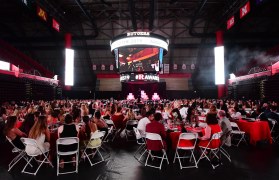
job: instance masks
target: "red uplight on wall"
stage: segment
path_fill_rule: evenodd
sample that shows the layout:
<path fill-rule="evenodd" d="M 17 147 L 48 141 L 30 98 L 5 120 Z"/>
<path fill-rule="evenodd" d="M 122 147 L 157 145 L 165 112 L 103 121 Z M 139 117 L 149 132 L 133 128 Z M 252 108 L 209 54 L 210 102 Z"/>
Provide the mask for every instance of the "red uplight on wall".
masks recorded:
<path fill-rule="evenodd" d="M 231 28 L 235 23 L 235 19 L 233 15 L 227 22 L 227 30 Z"/>
<path fill-rule="evenodd" d="M 44 11 L 41 7 L 37 6 L 37 14 L 42 20 L 47 21 L 47 15 L 46 11 Z"/>
<path fill-rule="evenodd" d="M 240 18 L 242 18 L 250 12 L 250 2 L 248 1 L 244 6 L 240 8 Z"/>
<path fill-rule="evenodd" d="M 60 24 L 54 19 L 52 19 L 52 26 L 55 30 L 59 32 L 60 30 Z"/>

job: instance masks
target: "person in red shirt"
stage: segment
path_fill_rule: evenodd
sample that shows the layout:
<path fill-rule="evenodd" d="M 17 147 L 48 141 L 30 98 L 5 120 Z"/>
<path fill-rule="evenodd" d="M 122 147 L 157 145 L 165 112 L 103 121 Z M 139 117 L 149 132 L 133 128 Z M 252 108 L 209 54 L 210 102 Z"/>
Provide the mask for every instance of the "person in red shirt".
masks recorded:
<path fill-rule="evenodd" d="M 146 132 L 149 133 L 155 133 L 160 135 L 162 139 L 163 143 L 164 149 L 167 149 L 166 143 L 165 138 L 166 140 L 166 132 L 164 126 L 164 125 L 159 122 L 162 118 L 162 117 L 161 113 L 155 113 L 154 115 L 154 119 L 151 118 L 151 123 L 147 124 L 146 127 Z M 154 151 L 158 151 L 162 149 L 162 145 L 160 141 L 151 141 L 147 139 L 147 149 L 153 150 Z"/>
<path fill-rule="evenodd" d="M 125 128 L 126 122 L 124 120 L 125 118 L 123 114 L 122 113 L 122 108 L 120 105 L 118 108 L 117 106 L 117 110 L 116 112 L 111 118 L 111 119 L 114 123 L 116 127 L 116 129 L 121 129 L 121 131 Z"/>
<path fill-rule="evenodd" d="M 220 125 L 218 124 L 217 115 L 216 113 L 208 113 L 206 117 L 206 121 L 207 125 L 205 129 L 205 135 L 201 137 L 200 136 L 199 146 L 206 147 L 210 141 L 212 137 L 213 134 L 217 133 L 222 132 Z M 209 148 L 216 148 L 220 146 L 220 139 L 215 139 L 217 140 L 212 140 L 209 146 Z"/>

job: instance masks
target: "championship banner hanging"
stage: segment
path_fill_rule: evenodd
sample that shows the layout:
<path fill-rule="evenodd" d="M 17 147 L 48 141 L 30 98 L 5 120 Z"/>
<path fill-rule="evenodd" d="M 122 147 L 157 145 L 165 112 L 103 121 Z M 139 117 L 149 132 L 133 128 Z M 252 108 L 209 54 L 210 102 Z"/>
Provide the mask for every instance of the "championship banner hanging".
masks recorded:
<path fill-rule="evenodd" d="M 227 30 L 231 28 L 235 23 L 235 19 L 233 15 L 227 22 Z"/>
<path fill-rule="evenodd" d="M 110 65 L 110 70 L 113 71 L 114 67 L 113 65 Z"/>
<path fill-rule="evenodd" d="M 169 74 L 169 64 L 164 64 L 164 74 Z"/>
<path fill-rule="evenodd" d="M 101 70 L 105 71 L 103 70 L 105 70 L 105 65 L 101 65 Z"/>
<path fill-rule="evenodd" d="M 97 69 L 95 64 L 93 64 L 92 69 L 95 70 Z"/>
<path fill-rule="evenodd" d="M 37 14 L 42 20 L 47 21 L 47 15 L 46 11 L 44 11 L 41 7 L 37 6 Z"/>
<path fill-rule="evenodd" d="M 248 1 L 244 6 L 240 8 L 240 18 L 242 18 L 250 12 L 250 2 Z"/>

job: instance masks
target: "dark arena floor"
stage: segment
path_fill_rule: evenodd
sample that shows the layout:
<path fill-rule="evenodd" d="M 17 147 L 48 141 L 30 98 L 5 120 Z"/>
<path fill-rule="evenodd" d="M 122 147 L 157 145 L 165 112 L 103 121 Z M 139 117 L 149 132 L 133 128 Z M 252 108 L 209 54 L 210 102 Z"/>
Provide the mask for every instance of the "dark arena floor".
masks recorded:
<path fill-rule="evenodd" d="M 13 156 L 11 152 L 11 147 L 8 141 L 1 141 L 0 176 L 0 180 L 36 180 L 64 179 L 89 180 L 112 180 L 116 179 L 129 180 L 144 180 L 167 179 L 207 179 L 222 180 L 226 179 L 251 180 L 278 180 L 279 174 L 278 168 L 279 166 L 279 145 L 277 144 L 269 145 L 265 143 L 258 143 L 257 146 L 253 146 L 242 144 L 238 147 L 232 147 L 228 149 L 232 159 L 231 163 L 225 158 L 222 159 L 222 165 L 213 170 L 208 161 L 204 159 L 199 164 L 199 168 L 183 169 L 181 171 L 177 161 L 174 165 L 173 162 L 174 152 L 168 150 L 169 166 L 165 161 L 163 164 L 162 170 L 155 169 L 150 167 L 145 167 L 144 164 L 145 157 L 141 158 L 141 163 L 134 158 L 134 154 L 138 146 L 134 141 L 127 142 L 123 139 L 116 139 L 115 141 L 106 145 L 107 149 L 110 153 L 104 153 L 105 161 L 92 167 L 89 165 L 88 161 L 81 161 L 79 164 L 79 170 L 78 174 L 56 175 L 56 167 L 52 168 L 44 164 L 35 176 L 20 173 L 25 163 L 22 160 L 8 173 L 8 166 L 9 162 Z"/>

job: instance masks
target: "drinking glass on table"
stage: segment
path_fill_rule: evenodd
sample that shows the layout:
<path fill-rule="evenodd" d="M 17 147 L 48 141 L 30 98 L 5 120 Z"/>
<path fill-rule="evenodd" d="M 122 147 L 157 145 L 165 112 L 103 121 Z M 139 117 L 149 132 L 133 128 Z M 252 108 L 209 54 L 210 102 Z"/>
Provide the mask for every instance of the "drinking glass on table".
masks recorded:
<path fill-rule="evenodd" d="M 191 126 L 194 128 L 195 128 L 196 124 L 195 122 L 192 122 Z"/>

